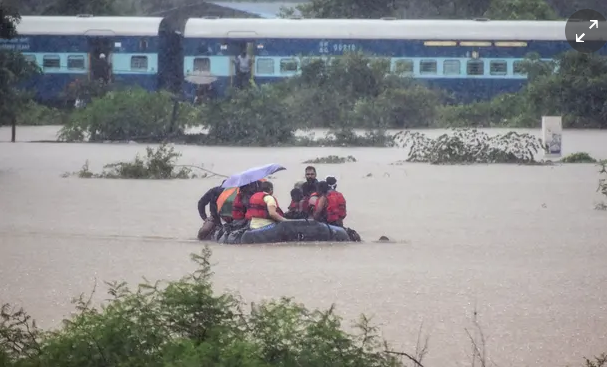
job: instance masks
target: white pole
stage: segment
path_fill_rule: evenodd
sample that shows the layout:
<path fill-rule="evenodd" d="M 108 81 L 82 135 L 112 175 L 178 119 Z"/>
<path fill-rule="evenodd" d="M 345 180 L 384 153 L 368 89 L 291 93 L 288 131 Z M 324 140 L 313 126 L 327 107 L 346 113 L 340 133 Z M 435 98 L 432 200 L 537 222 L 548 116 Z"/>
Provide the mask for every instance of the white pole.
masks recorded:
<path fill-rule="evenodd" d="M 562 153 L 562 116 L 542 116 L 542 140 L 544 145 L 545 153 L 545 158 L 557 158 L 561 157 Z"/>

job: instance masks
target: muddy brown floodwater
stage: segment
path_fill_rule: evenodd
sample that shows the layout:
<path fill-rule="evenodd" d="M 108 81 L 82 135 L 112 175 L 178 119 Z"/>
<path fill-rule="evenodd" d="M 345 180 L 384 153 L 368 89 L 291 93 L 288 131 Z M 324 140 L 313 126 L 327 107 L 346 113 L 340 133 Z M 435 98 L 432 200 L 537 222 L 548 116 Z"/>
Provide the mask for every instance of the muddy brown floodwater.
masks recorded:
<path fill-rule="evenodd" d="M 607 352 L 607 212 L 592 210 L 600 198 L 596 191 L 598 176 L 597 167 L 591 164 L 533 167 L 498 165 L 440 167 L 421 164 L 389 165 L 404 157 L 402 150 L 365 148 L 221 148 L 180 146 L 183 164 L 202 165 L 217 172 L 229 174 L 256 165 L 277 161 L 288 168 L 273 179 L 280 202 L 286 203 L 293 183 L 302 177 L 306 159 L 332 154 L 355 156 L 360 162 L 337 165 L 316 165 L 320 176 L 337 175 L 339 188 L 348 198 L 349 215 L 347 221 L 368 242 L 350 245 L 230 246 L 212 245 L 216 290 L 236 290 L 248 301 L 289 295 L 311 307 L 327 307 L 334 302 L 345 319 L 354 320 L 361 313 L 372 314 L 396 349 L 412 351 L 421 322 L 430 339 L 426 366 L 469 366 L 470 345 L 466 334 L 475 306 L 486 335 L 488 356 L 500 366 L 551 366 L 582 365 L 582 357 Z M 45 327 L 54 327 L 73 310 L 70 298 L 91 290 L 96 280 L 124 280 L 135 283 L 143 279 L 177 279 L 193 268 L 188 256 L 202 247 L 194 238 L 201 223 L 195 205 L 200 196 L 221 179 L 160 181 L 102 180 L 59 177 L 64 171 L 77 171 L 88 158 L 92 170 L 99 171 L 104 163 L 130 159 L 145 151 L 145 145 L 0 143 L 0 301 L 21 304 Z M 607 158 L 607 133 L 592 131 L 564 132 L 564 152 L 586 151 L 599 158 Z M 19 128 L 19 140 L 53 138 L 56 128 Z M 0 129 L 0 141 L 9 141 L 10 130 Z M 395 243 L 372 243 L 385 234 Z"/>

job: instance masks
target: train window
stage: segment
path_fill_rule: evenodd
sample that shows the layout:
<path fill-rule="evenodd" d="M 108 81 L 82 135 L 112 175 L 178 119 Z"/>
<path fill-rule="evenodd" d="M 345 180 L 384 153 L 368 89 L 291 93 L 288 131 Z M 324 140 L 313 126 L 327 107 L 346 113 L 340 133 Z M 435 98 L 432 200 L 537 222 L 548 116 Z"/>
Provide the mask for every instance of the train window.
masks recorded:
<path fill-rule="evenodd" d="M 139 47 L 140 51 L 146 51 L 148 47 L 148 40 L 146 39 L 142 39 L 141 41 L 140 39 Z"/>
<path fill-rule="evenodd" d="M 470 75 L 483 75 L 484 73 L 484 62 L 480 60 L 469 60 L 467 63 L 467 74 Z"/>
<path fill-rule="evenodd" d="M 506 75 L 507 73 L 508 68 L 507 66 L 507 62 L 502 60 L 495 60 L 490 62 L 490 74 L 493 75 Z"/>
<path fill-rule="evenodd" d="M 85 61 L 84 56 L 74 55 L 70 55 L 72 56 L 68 56 L 67 65 L 69 70 L 80 69 L 85 69 Z"/>
<path fill-rule="evenodd" d="M 29 62 L 35 63 L 36 62 L 36 58 L 35 55 L 27 54 L 28 55 L 24 55 L 25 60 Z"/>
<path fill-rule="evenodd" d="M 49 68 L 60 68 L 60 57 L 57 55 L 44 55 L 43 58 L 43 67 L 44 69 Z"/>
<path fill-rule="evenodd" d="M 459 60 L 445 60 L 443 64 L 443 74 L 446 75 L 460 75 L 461 73 L 461 64 Z"/>
<path fill-rule="evenodd" d="M 422 60 L 420 63 L 420 74 L 425 75 L 432 74 L 436 74 L 437 72 L 437 61 L 435 60 Z"/>
<path fill-rule="evenodd" d="M 200 59 L 200 57 L 194 59 L 193 66 L 194 72 L 210 72 L 211 70 L 211 64 L 210 59 L 205 57 Z"/>
<path fill-rule="evenodd" d="M 401 75 L 406 74 L 412 74 L 414 70 L 414 65 L 413 60 L 406 60 L 400 59 L 402 60 L 396 60 L 395 63 L 394 73 Z"/>
<path fill-rule="evenodd" d="M 274 72 L 274 60 L 270 58 L 257 58 L 256 63 L 256 73 L 259 74 L 273 74 Z"/>
<path fill-rule="evenodd" d="M 131 59 L 131 70 L 140 70 L 147 71 L 148 69 L 148 60 L 147 56 L 132 56 Z"/>
<path fill-rule="evenodd" d="M 290 59 L 281 59 L 280 62 L 280 69 L 281 73 L 284 73 L 297 72 L 298 68 L 298 64 L 299 64 L 297 59 L 292 58 Z"/>
<path fill-rule="evenodd" d="M 516 75 L 525 75 L 526 73 L 523 67 L 523 62 L 521 61 L 514 61 L 513 66 L 513 73 Z"/>

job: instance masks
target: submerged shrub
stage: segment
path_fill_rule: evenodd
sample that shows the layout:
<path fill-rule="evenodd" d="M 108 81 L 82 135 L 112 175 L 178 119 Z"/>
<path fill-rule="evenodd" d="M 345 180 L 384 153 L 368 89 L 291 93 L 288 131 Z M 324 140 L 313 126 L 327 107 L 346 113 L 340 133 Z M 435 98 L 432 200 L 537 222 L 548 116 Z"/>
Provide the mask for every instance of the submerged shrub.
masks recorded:
<path fill-rule="evenodd" d="M 410 147 L 407 162 L 424 162 L 434 164 L 461 164 L 484 163 L 517 163 L 527 164 L 536 162 L 535 156 L 541 149 L 541 143 L 539 139 L 529 134 L 519 134 L 513 131 L 503 135 L 491 136 L 475 129 L 454 129 L 452 134 L 443 134 L 433 140 L 422 133 L 406 131 L 398 133 L 395 137 L 397 144 L 402 148 Z"/>
<path fill-rule="evenodd" d="M 564 157 L 560 160 L 560 162 L 565 163 L 595 163 L 598 161 L 597 160 L 590 156 L 588 153 L 584 152 L 577 152 L 568 155 Z"/>
<path fill-rule="evenodd" d="M 179 179 L 196 178 L 197 176 L 192 174 L 191 168 L 183 167 L 178 168 L 175 161 L 182 155 L 174 151 L 174 147 L 169 147 L 166 143 L 154 150 L 148 146 L 146 149 L 146 155 L 145 159 L 140 158 L 138 154 L 132 162 L 119 162 L 105 165 L 102 173 L 96 174 L 90 171 L 88 161 L 85 163 L 80 171 L 76 173 L 79 178 L 100 178 L 123 179 Z M 70 176 L 67 173 L 64 177 Z"/>
<path fill-rule="evenodd" d="M 304 161 L 303 163 L 308 164 L 338 164 L 350 162 L 357 162 L 356 158 L 350 155 L 346 157 L 341 157 L 334 155 L 328 155 L 330 156 L 322 157 L 317 157 L 317 158 Z"/>
<path fill-rule="evenodd" d="M 274 366 L 391 367 L 404 366 L 397 353 L 388 351 L 388 346 L 379 336 L 378 330 L 363 316 L 357 325 L 361 334 L 352 334 L 342 330 L 342 321 L 333 308 L 324 311 L 311 310 L 286 298 L 253 305 L 247 313 L 236 295 L 214 293 L 212 287 L 210 261 L 211 251 L 206 246 L 200 255 L 191 255 L 197 265 L 197 270 L 178 281 L 172 281 L 165 284 L 147 282 L 132 290 L 124 283 L 108 282 L 110 298 L 102 308 L 93 307 L 89 299 L 82 296 L 75 300 L 77 312 L 71 319 L 64 321 L 63 328 L 50 332 L 42 332 L 23 311 L 12 311 L 9 305 L 3 305 L 0 326 L 0 362 L 4 366 L 32 367 L 37 366 L 87 367 L 124 366 L 175 367 L 180 366 L 222 366 L 257 367 Z"/>

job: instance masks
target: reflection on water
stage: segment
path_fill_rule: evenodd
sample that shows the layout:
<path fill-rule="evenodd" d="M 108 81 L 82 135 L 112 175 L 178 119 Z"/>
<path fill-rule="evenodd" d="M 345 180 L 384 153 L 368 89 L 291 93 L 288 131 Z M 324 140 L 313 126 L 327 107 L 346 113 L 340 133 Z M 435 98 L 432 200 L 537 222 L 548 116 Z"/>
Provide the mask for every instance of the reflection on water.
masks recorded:
<path fill-rule="evenodd" d="M 581 365 L 582 357 L 606 351 L 607 313 L 605 309 L 607 272 L 607 213 L 591 209 L 600 198 L 596 192 L 597 168 L 592 165 L 530 167 L 505 165 L 454 167 L 438 167 L 420 164 L 389 165 L 405 157 L 399 149 L 351 148 L 239 148 L 183 146 L 182 163 L 198 165 L 224 174 L 275 161 L 288 167 L 273 179 L 280 202 L 288 200 L 293 183 L 302 177 L 306 159 L 332 154 L 355 156 L 359 162 L 339 165 L 317 165 L 319 176 L 336 175 L 349 204 L 348 224 L 359 231 L 367 243 L 346 245 L 266 246 L 213 246 L 217 288 L 239 291 L 247 301 L 290 295 L 312 307 L 328 307 L 333 301 L 348 320 L 363 312 L 374 316 L 397 347 L 413 350 L 421 321 L 431 340 L 427 365 L 466 365 L 470 349 L 465 331 L 475 306 L 488 339 L 487 352 L 499 366 L 516 365 L 550 366 Z M 137 152 L 144 154 L 145 146 L 134 144 L 72 144 L 0 143 L 0 302 L 22 302 L 44 327 L 53 327 L 72 310 L 69 298 L 91 290 L 95 281 L 124 279 L 134 283 L 143 279 L 177 279 L 193 267 L 187 255 L 201 248 L 194 239 L 201 222 L 195 209 L 198 198 L 221 179 L 160 181 L 92 180 L 59 177 L 64 171 L 77 171 L 88 158 L 92 170 L 99 171 L 105 163 L 132 159 Z M 564 132 L 564 154 L 584 150 L 596 157 L 607 157 L 606 132 Z M 54 139 L 55 127 L 18 128 L 18 140 Z M 0 142 L 10 139 L 10 129 L 1 128 Z M 382 235 L 388 235 L 395 243 L 374 243 Z"/>

